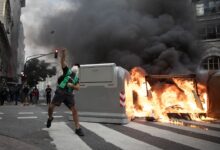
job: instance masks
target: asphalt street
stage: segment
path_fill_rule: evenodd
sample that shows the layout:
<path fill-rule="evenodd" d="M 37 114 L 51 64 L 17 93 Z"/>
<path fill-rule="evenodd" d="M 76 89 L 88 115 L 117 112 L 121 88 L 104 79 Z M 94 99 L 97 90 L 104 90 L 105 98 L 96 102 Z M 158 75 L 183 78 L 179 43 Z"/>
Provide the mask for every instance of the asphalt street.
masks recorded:
<path fill-rule="evenodd" d="M 0 106 L 0 150 L 12 150 L 10 149 L 23 150 L 29 149 L 36 150 L 88 150 L 92 149 L 97 150 L 117 150 L 121 149 L 130 150 L 142 150 L 153 149 L 157 150 L 162 149 L 177 150 L 192 150 L 196 149 L 211 150 L 219 150 L 220 144 L 220 121 L 211 122 L 181 121 L 183 125 L 170 123 L 148 122 L 143 119 L 135 120 L 125 125 L 111 124 L 84 122 L 80 122 L 82 128 L 85 133 L 85 137 L 78 137 L 74 132 L 73 122 L 68 119 L 70 115 L 70 111 L 63 105 L 55 110 L 54 117 L 51 128 L 46 128 L 47 112 L 47 107 L 43 102 L 42 104 L 25 106 L 18 104 L 20 105 L 7 104 L 3 106 Z"/>

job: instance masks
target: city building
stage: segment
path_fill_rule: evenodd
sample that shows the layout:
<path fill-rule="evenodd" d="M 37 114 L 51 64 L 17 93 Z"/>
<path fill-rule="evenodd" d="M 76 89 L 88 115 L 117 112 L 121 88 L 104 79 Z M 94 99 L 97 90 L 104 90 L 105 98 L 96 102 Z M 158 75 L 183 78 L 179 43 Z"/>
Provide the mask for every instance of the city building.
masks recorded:
<path fill-rule="evenodd" d="M 10 42 L 9 37 L 10 39 L 10 34 L 12 25 L 11 12 L 10 1 L 8 0 L 0 0 L 0 77 L 11 77 L 13 76 L 12 71 L 12 62 L 10 61 L 10 57 L 12 53 L 11 52 Z"/>
<path fill-rule="evenodd" d="M 14 74 L 17 75 L 21 73 L 22 70 L 23 72 L 24 61 L 20 61 L 23 60 L 24 60 L 24 54 L 25 56 L 24 47 L 24 34 L 23 25 L 20 19 L 21 13 L 22 6 L 23 7 L 25 7 L 25 0 L 10 0 L 11 6 L 11 11 L 13 23 L 10 40 L 11 42 L 11 48 L 13 52 L 13 62 L 14 66 L 13 67 L 15 71 Z"/>
<path fill-rule="evenodd" d="M 21 70 L 22 63 L 20 63 L 23 58 L 24 60 L 24 46 L 23 42 L 24 38 L 23 32 L 23 28 L 22 24 L 20 20 L 21 10 L 21 8 L 25 6 L 25 0 L 0 0 L 0 77 L 4 77 L 14 79 L 14 80 L 18 79 L 18 75 Z"/>
<path fill-rule="evenodd" d="M 200 64 L 198 68 L 199 80 L 204 82 L 206 84 L 207 90 L 208 101 L 207 104 L 207 115 L 210 117 L 216 118 L 220 118 L 220 103 L 219 99 L 220 93 L 219 94 L 220 80 L 220 0 L 193 0 L 192 3 L 195 9 L 195 11 L 198 27 L 198 35 L 202 43 L 202 49 L 204 49 L 203 57 L 201 59 Z"/>
<path fill-rule="evenodd" d="M 198 35 L 201 41 L 202 41 L 203 47 L 205 50 L 200 64 L 199 69 L 205 71 L 215 71 L 220 70 L 220 0 L 192 0 L 195 11 L 197 21 L 198 29 Z"/>

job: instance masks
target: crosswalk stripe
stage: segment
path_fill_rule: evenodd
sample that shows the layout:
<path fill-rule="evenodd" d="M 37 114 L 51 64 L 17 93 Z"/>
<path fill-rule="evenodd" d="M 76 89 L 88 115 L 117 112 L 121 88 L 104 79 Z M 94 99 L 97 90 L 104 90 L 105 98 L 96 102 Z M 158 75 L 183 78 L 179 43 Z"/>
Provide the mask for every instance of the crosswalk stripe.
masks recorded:
<path fill-rule="evenodd" d="M 182 120 L 180 121 L 183 121 L 181 122 L 188 123 L 196 125 L 200 125 L 209 127 L 220 128 L 220 124 L 213 124 L 205 122 L 192 121 Z"/>
<path fill-rule="evenodd" d="M 17 114 L 21 115 L 30 114 L 35 114 L 32 112 L 20 112 Z"/>
<path fill-rule="evenodd" d="M 109 142 L 122 149 L 131 150 L 139 150 L 148 149 L 155 150 L 159 150 L 161 149 L 154 146 L 143 142 L 135 139 L 109 128 L 97 123 L 93 123 L 81 122 L 80 124 L 87 129 L 93 132 L 99 136 L 103 138 L 104 138 L 105 141 Z"/>
<path fill-rule="evenodd" d="M 66 123 L 62 122 L 53 122 L 53 125 L 48 129 L 46 128 L 42 129 L 48 131 L 50 136 L 53 140 L 53 142 L 58 150 L 71 150 L 75 149 L 80 150 L 91 150 L 91 148 L 75 134 L 72 129 L 67 126 Z"/>
<path fill-rule="evenodd" d="M 66 111 L 63 113 L 68 114 L 72 114 L 72 112 L 70 111 Z"/>
<path fill-rule="evenodd" d="M 35 116 L 25 116 L 21 117 L 16 117 L 19 119 L 37 119 L 39 117 Z"/>
<path fill-rule="evenodd" d="M 5 113 L 1 112 L 0 111 L 0 115 L 3 115 Z"/>
<path fill-rule="evenodd" d="M 48 114 L 48 112 L 40 112 L 43 114 Z M 58 112 L 53 112 L 53 114 L 56 114 Z"/>
<path fill-rule="evenodd" d="M 192 132 L 201 134 L 208 135 L 216 137 L 220 137 L 220 132 L 215 131 L 211 130 L 206 130 L 198 128 L 193 128 L 184 126 L 180 126 L 168 123 L 163 123 L 155 122 L 152 124 L 158 124 L 156 125 L 164 126 L 172 128 L 179 129 L 187 131 L 191 131 Z"/>
<path fill-rule="evenodd" d="M 136 130 L 150 134 L 153 136 L 154 136 L 166 139 L 172 141 L 195 148 L 203 150 L 206 150 L 210 148 L 211 146 L 212 150 L 219 150 L 220 144 L 218 144 L 211 142 L 195 138 L 183 135 L 178 134 L 173 132 L 164 130 L 149 126 L 140 124 L 139 123 L 131 122 L 130 123 L 123 126 L 129 127 Z"/>
<path fill-rule="evenodd" d="M 56 115 L 58 116 L 52 116 L 55 118 L 62 118 L 64 116 L 60 116 Z"/>

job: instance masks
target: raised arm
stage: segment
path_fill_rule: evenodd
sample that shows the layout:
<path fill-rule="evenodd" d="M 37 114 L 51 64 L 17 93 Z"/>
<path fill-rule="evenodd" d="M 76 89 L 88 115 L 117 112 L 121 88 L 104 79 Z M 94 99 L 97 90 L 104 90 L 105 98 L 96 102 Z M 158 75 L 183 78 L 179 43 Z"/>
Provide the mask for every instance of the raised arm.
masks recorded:
<path fill-rule="evenodd" d="M 65 63 L 66 59 L 66 50 L 64 48 L 61 52 L 61 58 L 60 62 L 61 60 L 60 64 L 61 62 L 61 67 L 63 68 L 67 66 L 66 61 Z"/>

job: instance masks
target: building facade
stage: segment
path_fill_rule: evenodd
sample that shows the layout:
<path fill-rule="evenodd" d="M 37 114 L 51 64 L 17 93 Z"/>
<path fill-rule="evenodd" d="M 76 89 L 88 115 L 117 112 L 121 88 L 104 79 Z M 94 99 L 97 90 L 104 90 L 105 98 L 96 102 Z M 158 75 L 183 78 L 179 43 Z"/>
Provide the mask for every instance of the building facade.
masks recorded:
<path fill-rule="evenodd" d="M 12 69 L 12 62 L 10 61 L 10 57 L 12 53 L 11 52 L 10 42 L 9 37 L 10 39 L 10 33 L 12 25 L 11 12 L 10 1 L 8 0 L 0 0 L 0 77 L 11 77 L 13 76 Z"/>
<path fill-rule="evenodd" d="M 10 0 L 11 8 L 11 12 L 12 16 L 13 24 L 11 31 L 10 42 L 11 40 L 11 48 L 14 54 L 12 59 L 14 64 L 13 68 L 15 68 L 15 70 L 14 74 L 18 74 L 17 75 L 21 73 L 22 70 L 23 72 L 24 61 L 20 61 L 23 60 L 24 60 L 24 34 L 23 25 L 21 21 L 20 22 L 21 11 L 22 7 L 25 7 L 25 0 Z"/>
<path fill-rule="evenodd" d="M 205 50 L 200 65 L 200 70 L 207 71 L 216 71 L 220 70 L 220 0 L 193 0 L 193 5 L 195 9 L 196 18 L 197 18 L 198 31 L 198 35 L 201 41 L 202 41 L 203 47 Z"/>
<path fill-rule="evenodd" d="M 13 79 L 18 78 L 18 73 L 21 71 L 19 70 L 23 64 L 20 63 L 21 60 L 24 59 L 24 45 L 23 43 L 24 39 L 23 32 L 23 28 L 22 24 L 20 20 L 21 12 L 21 8 L 25 6 L 25 0 L 0 0 L 0 33 L 1 31 L 0 38 L 0 77 L 15 78 Z"/>

